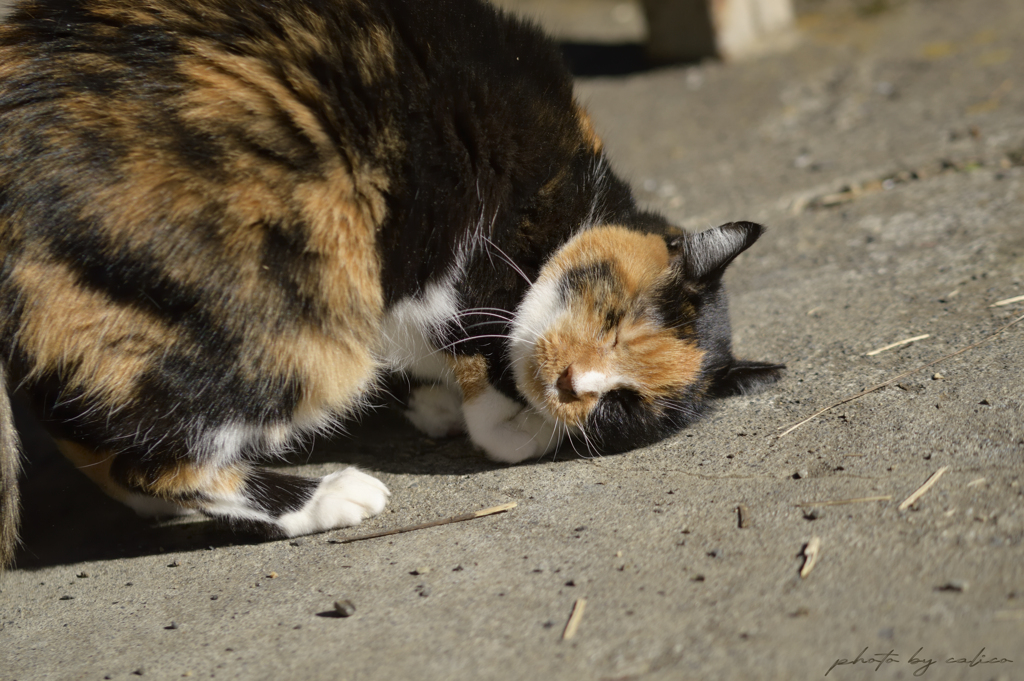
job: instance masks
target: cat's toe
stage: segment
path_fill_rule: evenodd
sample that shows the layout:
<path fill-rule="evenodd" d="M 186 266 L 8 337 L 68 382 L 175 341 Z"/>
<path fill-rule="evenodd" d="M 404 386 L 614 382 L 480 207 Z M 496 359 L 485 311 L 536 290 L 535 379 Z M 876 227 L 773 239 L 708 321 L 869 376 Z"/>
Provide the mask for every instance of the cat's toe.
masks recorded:
<path fill-rule="evenodd" d="M 417 429 L 430 437 L 436 438 L 449 437 L 462 433 L 465 429 L 460 395 L 445 386 L 419 386 L 412 391 L 409 400 L 409 409 L 404 413 Z"/>
<path fill-rule="evenodd" d="M 536 415 L 526 417 L 522 416 L 496 427 L 485 436 L 479 437 L 477 444 L 482 447 L 490 459 L 506 463 L 518 463 L 533 458 L 539 457 L 552 450 L 558 444 L 554 425 Z"/>
<path fill-rule="evenodd" d="M 509 428 L 501 432 L 496 432 L 492 440 L 481 444 L 488 458 L 494 461 L 505 463 L 518 463 L 541 455 L 539 444 L 526 434 Z"/>
<path fill-rule="evenodd" d="M 540 456 L 554 449 L 558 445 L 557 429 L 555 425 L 534 411 L 504 396 L 489 386 L 483 394 L 464 404 L 465 419 L 471 440 L 485 452 L 490 459 L 506 463 L 517 463 Z"/>
<path fill-rule="evenodd" d="M 300 510 L 282 516 L 276 521 L 286 536 L 295 536 L 359 524 L 364 519 L 380 513 L 385 506 L 390 493 L 386 486 L 375 478 L 351 467 L 324 477 L 310 501 Z"/>

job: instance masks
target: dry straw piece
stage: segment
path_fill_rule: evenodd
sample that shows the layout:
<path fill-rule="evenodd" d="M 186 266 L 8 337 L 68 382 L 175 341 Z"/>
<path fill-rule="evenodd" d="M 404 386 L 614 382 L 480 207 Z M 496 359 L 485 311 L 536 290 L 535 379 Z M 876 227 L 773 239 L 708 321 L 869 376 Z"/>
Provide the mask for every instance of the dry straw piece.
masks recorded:
<path fill-rule="evenodd" d="M 898 507 L 898 511 L 904 511 L 924 495 L 948 470 L 949 466 L 944 466 L 939 469 L 922 485 L 913 493 L 902 502 Z"/>
<path fill-rule="evenodd" d="M 752 523 L 750 513 L 746 505 L 741 504 L 736 507 L 738 526 L 741 529 L 745 529 L 750 527 Z"/>
<path fill-rule="evenodd" d="M 865 356 L 874 356 L 891 349 L 925 339 L 930 337 L 930 333 L 898 341 L 872 351 L 865 353 Z"/>
<path fill-rule="evenodd" d="M 815 565 L 820 551 L 821 541 L 819 537 L 815 536 L 807 544 L 802 551 L 805 558 L 804 566 L 802 566 L 799 574 L 802 579 L 807 577 Z"/>
<path fill-rule="evenodd" d="M 777 437 L 781 438 L 805 424 L 838 406 L 853 401 L 893 383 L 905 377 L 961 354 L 979 346 L 995 338 L 1004 331 L 1024 320 L 1024 315 L 1018 317 L 981 340 L 937 359 L 900 374 L 884 382 L 871 387 L 859 393 L 837 401 L 806 418 L 788 427 Z"/>
<path fill-rule="evenodd" d="M 998 307 L 1007 305 L 1012 304 L 1018 302 L 1024 302 L 1024 295 L 1014 297 L 998 301 L 989 307 Z"/>
<path fill-rule="evenodd" d="M 507 511 L 517 506 L 517 502 L 511 502 L 501 505 L 444 519 L 388 530 L 337 540 L 329 540 L 330 543 L 343 544 L 413 531 L 470 520 Z"/>
<path fill-rule="evenodd" d="M 580 598 L 575 601 L 571 614 L 563 631 L 562 640 L 570 640 L 575 636 L 583 616 L 586 605 L 586 599 Z"/>

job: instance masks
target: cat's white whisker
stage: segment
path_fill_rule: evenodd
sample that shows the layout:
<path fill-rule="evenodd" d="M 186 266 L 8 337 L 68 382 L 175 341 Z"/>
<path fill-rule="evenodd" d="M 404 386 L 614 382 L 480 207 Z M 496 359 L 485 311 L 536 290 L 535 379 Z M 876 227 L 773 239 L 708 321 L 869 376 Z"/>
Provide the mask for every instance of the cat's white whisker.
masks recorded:
<path fill-rule="evenodd" d="M 483 316 L 495 318 L 503 322 L 511 324 L 513 322 L 513 318 L 496 313 L 488 312 L 477 312 L 473 313 L 461 313 L 459 316 L 460 320 L 462 318 L 477 316 Z"/>
<path fill-rule="evenodd" d="M 506 322 L 498 321 L 488 321 L 484 322 L 480 322 L 466 326 L 465 330 L 469 331 L 477 328 L 492 325 L 504 324 Z"/>
<path fill-rule="evenodd" d="M 510 311 L 502 308 L 486 307 L 479 307 L 477 308 L 468 308 L 460 310 L 458 314 L 469 314 L 479 312 L 492 312 L 513 315 Z"/>
<path fill-rule="evenodd" d="M 477 317 L 475 316 L 489 317 L 510 324 L 514 321 L 514 318 L 497 313 L 489 312 L 477 312 L 473 313 L 463 313 L 459 315 L 460 318 Z"/>
<path fill-rule="evenodd" d="M 569 441 L 570 446 L 572 447 L 578 458 L 587 458 L 582 455 L 576 446 L 574 439 L 570 436 Z"/>
<path fill-rule="evenodd" d="M 555 419 L 555 428 L 554 428 L 545 447 L 545 452 L 551 451 L 553 461 L 555 458 L 557 449 L 561 442 L 561 436 L 558 435 L 559 431 L 563 424 L 559 420 Z M 552 441 L 555 441 L 555 447 L 552 449 Z"/>
<path fill-rule="evenodd" d="M 588 434 L 584 426 L 580 426 L 578 429 L 583 438 L 588 450 L 592 455 L 590 458 L 596 458 L 600 456 L 599 451 L 594 447 Z"/>
<path fill-rule="evenodd" d="M 528 285 L 532 285 L 534 283 L 513 260 L 510 256 L 489 238 L 484 237 L 485 242 L 497 250 L 502 258 L 513 270 L 519 274 Z"/>
<path fill-rule="evenodd" d="M 93 463 L 75 464 L 75 469 L 82 470 L 89 469 L 94 467 L 99 466 L 114 458 L 116 455 L 114 452 L 105 456 L 99 460 Z"/>
<path fill-rule="evenodd" d="M 517 338 L 509 334 L 484 334 L 482 335 L 473 336 L 457 340 L 442 346 L 437 350 L 446 350 L 461 344 L 464 343 L 482 339 L 493 338 L 517 340 Z"/>

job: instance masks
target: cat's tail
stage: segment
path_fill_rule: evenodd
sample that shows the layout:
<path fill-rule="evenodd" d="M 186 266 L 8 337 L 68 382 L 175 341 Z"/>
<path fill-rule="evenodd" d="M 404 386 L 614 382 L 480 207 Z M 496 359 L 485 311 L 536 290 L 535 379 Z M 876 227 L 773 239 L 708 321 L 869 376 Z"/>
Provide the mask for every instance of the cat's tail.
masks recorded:
<path fill-rule="evenodd" d="M 18 543 L 18 531 L 20 511 L 18 480 L 20 469 L 20 449 L 18 435 L 15 429 L 10 397 L 7 388 L 7 369 L 0 361 L 0 572 L 12 563 Z"/>

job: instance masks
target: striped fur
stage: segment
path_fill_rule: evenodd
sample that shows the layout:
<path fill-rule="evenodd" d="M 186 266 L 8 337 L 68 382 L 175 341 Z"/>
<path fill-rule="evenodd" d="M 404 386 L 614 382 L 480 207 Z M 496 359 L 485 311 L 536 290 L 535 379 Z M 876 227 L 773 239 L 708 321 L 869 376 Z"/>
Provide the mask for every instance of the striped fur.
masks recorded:
<path fill-rule="evenodd" d="M 612 452 L 668 435 L 700 413 L 708 396 L 776 380 L 779 367 L 751 364 L 735 375 L 720 275 L 726 265 L 761 234 L 761 227 L 743 222 L 690 236 L 637 207 L 629 189 L 610 169 L 591 119 L 573 98 L 572 82 L 555 47 L 534 28 L 473 0 L 20 0 L 0 30 L 0 345 L 5 389 L 23 388 L 65 455 L 110 494 L 143 513 L 198 512 L 286 536 L 355 523 L 383 508 L 389 491 L 377 480 L 351 469 L 318 480 L 285 476 L 259 468 L 259 461 L 282 455 L 304 434 L 328 428 L 367 403 L 386 371 L 405 373 L 428 385 L 410 405 L 416 423 L 432 434 L 464 431 L 494 459 L 513 462 L 549 451 L 567 436 Z M 1 564 L 10 560 L 16 536 L 18 452 L 5 397 L 0 404 Z"/>

